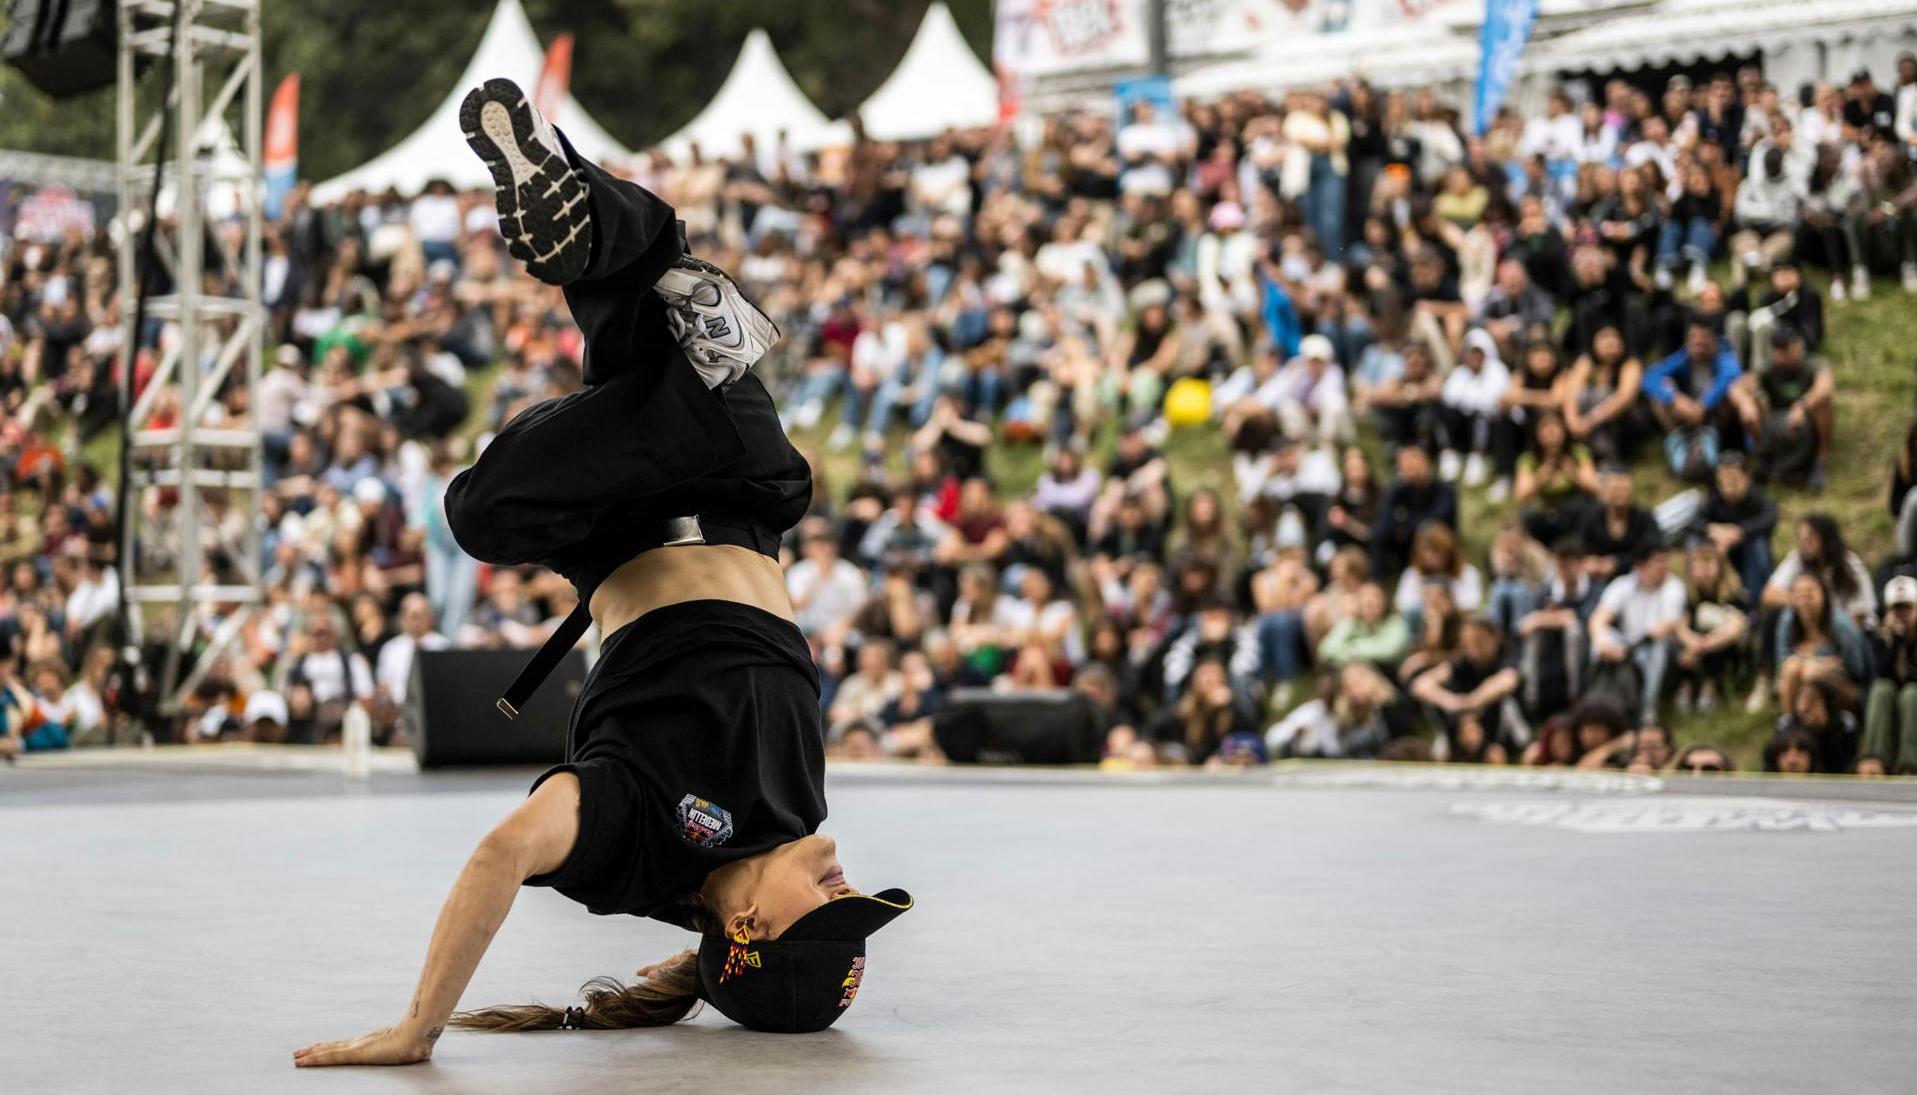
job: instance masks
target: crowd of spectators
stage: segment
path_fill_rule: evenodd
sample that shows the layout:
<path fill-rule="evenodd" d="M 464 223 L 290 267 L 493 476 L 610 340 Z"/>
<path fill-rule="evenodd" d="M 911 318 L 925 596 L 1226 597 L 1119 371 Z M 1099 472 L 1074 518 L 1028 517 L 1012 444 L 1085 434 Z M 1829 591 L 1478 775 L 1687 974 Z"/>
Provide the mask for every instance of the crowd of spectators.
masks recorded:
<path fill-rule="evenodd" d="M 1840 378 L 1820 352 L 1851 300 L 1917 284 L 1917 58 L 1904 57 L 1888 89 L 1860 70 L 1846 85 L 1776 89 L 1753 67 L 1645 88 L 1618 79 L 1556 91 L 1539 111 L 1501 113 L 1476 137 L 1434 92 L 1339 88 L 1052 117 L 1029 147 L 1001 129 L 803 157 L 748 145 L 737 158 L 612 164 L 677 206 L 696 251 L 727 267 L 787 332 L 761 370 L 816 464 L 815 506 L 787 545 L 789 590 L 822 674 L 829 750 L 840 757 L 940 759 L 939 710 L 960 690 L 1060 691 L 1091 707 L 1111 766 L 1256 764 L 1280 756 L 1368 757 L 1697 771 L 1729 768 L 1729 750 L 1684 738 L 1691 714 L 1734 705 L 1781 714 L 1764 763 L 1787 771 L 1917 772 L 1917 428 L 1891 463 L 1895 550 L 1872 570 L 1821 513 L 1780 528 L 1775 497 L 1827 486 Z M 487 194 L 432 183 L 420 195 L 360 194 L 318 209 L 299 190 L 266 232 L 270 370 L 253 393 L 231 386 L 209 413 L 265 437 L 263 551 L 248 561 L 242 507 L 210 501 L 205 578 L 230 583 L 258 571 L 268 592 L 177 718 L 144 729 L 166 740 L 329 741 L 350 704 L 366 704 L 381 741 L 403 741 L 405 687 L 418 649 L 537 645 L 575 605 L 573 587 L 549 572 L 478 566 L 452 543 L 438 499 L 489 432 L 532 403 L 579 389 L 581 345 L 560 296 L 507 263 Z M 0 750 L 126 739 L 131 717 L 112 672 L 117 575 L 112 492 L 69 444 L 114 425 L 121 314 L 104 234 L 11 242 L 0 283 L 0 561 Z M 141 521 L 177 522 L 177 496 L 149 487 L 132 498 Z M 231 606 L 185 622 L 188 647 L 211 643 Z M 174 333 L 153 324 L 135 365 L 142 379 Z M 1653 462 L 1690 489 L 1650 498 Z M 1173 462 L 1167 448 L 1216 453 L 1221 437 L 1230 457 Z M 1461 492 L 1481 518 L 1460 524 Z"/>

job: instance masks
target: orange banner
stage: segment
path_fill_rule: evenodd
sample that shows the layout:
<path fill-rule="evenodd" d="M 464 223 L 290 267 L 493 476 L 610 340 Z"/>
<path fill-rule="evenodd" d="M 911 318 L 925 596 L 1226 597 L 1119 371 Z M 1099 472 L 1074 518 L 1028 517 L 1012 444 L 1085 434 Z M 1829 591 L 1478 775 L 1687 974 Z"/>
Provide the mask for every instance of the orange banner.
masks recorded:
<path fill-rule="evenodd" d="M 543 68 L 534 93 L 535 107 L 549 120 L 557 120 L 560 108 L 568 97 L 574 38 L 571 33 L 563 33 L 553 40 L 546 53 Z"/>

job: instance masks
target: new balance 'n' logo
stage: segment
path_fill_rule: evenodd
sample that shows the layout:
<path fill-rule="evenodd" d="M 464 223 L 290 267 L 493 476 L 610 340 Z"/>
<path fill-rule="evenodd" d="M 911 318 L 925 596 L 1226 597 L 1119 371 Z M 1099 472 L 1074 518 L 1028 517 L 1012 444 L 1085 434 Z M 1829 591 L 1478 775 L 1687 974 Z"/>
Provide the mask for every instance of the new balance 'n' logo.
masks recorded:
<path fill-rule="evenodd" d="M 706 332 L 709 337 L 719 339 L 729 338 L 731 334 L 730 326 L 723 316 L 709 318 L 706 325 Z"/>

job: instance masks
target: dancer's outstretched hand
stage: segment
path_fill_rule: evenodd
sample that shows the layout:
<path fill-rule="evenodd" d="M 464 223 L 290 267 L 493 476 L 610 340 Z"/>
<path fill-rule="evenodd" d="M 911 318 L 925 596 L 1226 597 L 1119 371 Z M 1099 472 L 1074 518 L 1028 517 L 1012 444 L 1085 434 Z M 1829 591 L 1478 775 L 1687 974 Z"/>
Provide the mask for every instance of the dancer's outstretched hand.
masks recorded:
<path fill-rule="evenodd" d="M 423 1062 L 430 1059 L 434 1045 L 443 1028 L 435 1028 L 423 1033 L 404 1032 L 399 1028 L 385 1028 L 351 1039 L 317 1043 L 295 1051 L 292 1060 L 296 1067 L 320 1067 L 342 1065 L 403 1065 Z"/>

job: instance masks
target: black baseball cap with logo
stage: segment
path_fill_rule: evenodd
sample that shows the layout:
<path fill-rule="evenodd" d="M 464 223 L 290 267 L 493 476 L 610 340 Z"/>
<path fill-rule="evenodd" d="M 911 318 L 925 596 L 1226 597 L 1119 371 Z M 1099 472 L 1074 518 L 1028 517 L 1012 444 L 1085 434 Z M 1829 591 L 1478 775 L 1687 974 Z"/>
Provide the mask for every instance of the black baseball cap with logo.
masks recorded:
<path fill-rule="evenodd" d="M 705 935 L 699 949 L 699 995 L 731 1020 L 753 1030 L 783 1033 L 814 1032 L 830 1026 L 851 1005 L 859 990 L 866 966 L 866 938 L 912 907 L 914 901 L 904 890 L 892 889 L 869 895 L 850 895 L 829 901 L 797 920 L 776 939 L 741 942 L 716 935 Z"/>

